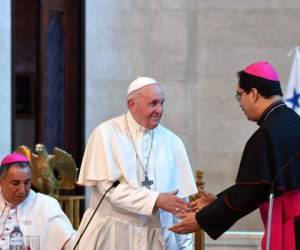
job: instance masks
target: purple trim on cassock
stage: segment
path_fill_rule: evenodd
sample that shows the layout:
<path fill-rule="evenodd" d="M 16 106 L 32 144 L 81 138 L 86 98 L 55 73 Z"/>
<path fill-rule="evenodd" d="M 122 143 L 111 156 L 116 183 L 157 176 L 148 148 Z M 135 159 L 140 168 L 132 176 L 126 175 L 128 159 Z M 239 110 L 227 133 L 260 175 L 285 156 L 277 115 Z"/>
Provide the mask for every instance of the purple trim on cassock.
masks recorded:
<path fill-rule="evenodd" d="M 274 201 L 272 221 L 271 234 L 271 250 L 296 250 L 295 226 L 294 222 L 296 217 L 300 216 L 300 191 L 294 191 L 292 192 L 285 193 L 281 196 L 277 197 Z M 270 202 L 265 202 L 259 207 L 261 215 L 265 228 L 265 232 L 267 232 L 268 208 Z M 265 233 L 262 240 L 262 250 L 266 250 L 266 233 Z"/>

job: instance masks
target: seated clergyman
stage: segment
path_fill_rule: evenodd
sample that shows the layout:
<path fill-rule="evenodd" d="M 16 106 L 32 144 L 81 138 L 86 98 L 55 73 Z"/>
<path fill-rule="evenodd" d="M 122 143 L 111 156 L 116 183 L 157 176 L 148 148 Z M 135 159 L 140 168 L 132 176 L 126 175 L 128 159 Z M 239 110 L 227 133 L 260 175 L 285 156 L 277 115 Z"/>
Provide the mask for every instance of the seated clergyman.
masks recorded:
<path fill-rule="evenodd" d="M 18 225 L 24 237 L 29 236 L 39 236 L 40 240 L 40 249 L 46 250 L 71 249 L 72 245 L 72 240 L 75 232 L 69 220 L 60 207 L 59 203 L 52 197 L 39 193 L 37 193 L 30 189 L 31 183 L 31 170 L 29 160 L 23 155 L 15 152 L 4 157 L 1 163 L 0 170 L 0 250 L 5 250 L 9 249 L 9 241 L 10 235 L 14 227 Z"/>

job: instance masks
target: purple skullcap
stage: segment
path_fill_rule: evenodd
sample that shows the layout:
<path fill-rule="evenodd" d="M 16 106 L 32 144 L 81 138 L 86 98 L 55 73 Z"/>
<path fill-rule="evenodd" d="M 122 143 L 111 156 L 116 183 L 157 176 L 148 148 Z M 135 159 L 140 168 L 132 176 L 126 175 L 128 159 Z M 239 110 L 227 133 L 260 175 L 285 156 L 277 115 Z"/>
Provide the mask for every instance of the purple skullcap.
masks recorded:
<path fill-rule="evenodd" d="M 28 162 L 29 164 L 29 161 L 27 157 L 22 154 L 15 152 L 12 153 L 7 155 L 2 159 L 1 166 L 10 164 L 18 162 Z"/>
<path fill-rule="evenodd" d="M 271 64 L 265 61 L 259 61 L 261 62 L 257 62 L 250 65 L 245 68 L 244 71 L 245 72 L 251 75 L 256 76 L 261 78 L 270 80 L 275 81 L 279 81 L 279 79 L 278 75 L 276 71 Z"/>

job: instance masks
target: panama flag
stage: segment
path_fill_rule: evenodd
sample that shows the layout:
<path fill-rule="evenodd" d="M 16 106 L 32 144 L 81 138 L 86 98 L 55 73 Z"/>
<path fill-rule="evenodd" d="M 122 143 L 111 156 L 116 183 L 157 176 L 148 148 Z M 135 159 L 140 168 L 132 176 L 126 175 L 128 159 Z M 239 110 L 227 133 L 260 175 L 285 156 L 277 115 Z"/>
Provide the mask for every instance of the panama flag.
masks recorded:
<path fill-rule="evenodd" d="M 294 56 L 294 58 L 292 68 L 290 74 L 288 83 L 286 91 L 284 96 L 284 100 L 288 107 L 289 107 L 295 110 L 295 112 L 299 114 L 300 116 L 300 105 L 299 101 L 300 97 L 300 47 L 298 46 L 293 50 Z"/>

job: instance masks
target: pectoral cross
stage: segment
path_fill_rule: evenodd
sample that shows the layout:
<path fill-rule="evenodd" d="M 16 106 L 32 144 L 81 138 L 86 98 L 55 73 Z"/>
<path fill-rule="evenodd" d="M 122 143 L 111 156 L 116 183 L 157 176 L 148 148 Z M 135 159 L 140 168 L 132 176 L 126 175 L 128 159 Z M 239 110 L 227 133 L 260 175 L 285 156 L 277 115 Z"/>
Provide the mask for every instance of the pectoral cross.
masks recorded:
<path fill-rule="evenodd" d="M 141 183 L 143 187 L 144 186 L 149 189 L 150 189 L 150 186 L 153 185 L 154 182 L 151 180 L 150 181 L 147 175 L 145 175 L 145 180 Z"/>

